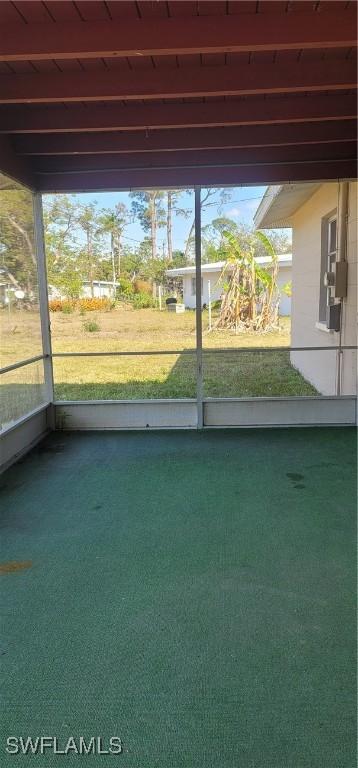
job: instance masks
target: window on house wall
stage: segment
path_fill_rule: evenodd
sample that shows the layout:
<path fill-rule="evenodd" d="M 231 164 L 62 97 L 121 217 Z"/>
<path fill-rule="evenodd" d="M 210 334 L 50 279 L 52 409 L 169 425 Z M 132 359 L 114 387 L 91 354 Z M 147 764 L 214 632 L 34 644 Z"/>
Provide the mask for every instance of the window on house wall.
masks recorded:
<path fill-rule="evenodd" d="M 332 293 L 332 289 L 325 284 L 325 274 L 332 271 L 336 259 L 337 247 L 337 212 L 334 213 L 322 219 L 321 232 L 321 266 L 320 285 L 319 322 L 326 324 L 327 320 L 327 307 L 334 303 Z"/>
<path fill-rule="evenodd" d="M 196 279 L 194 276 L 191 280 L 191 294 L 192 296 L 196 296 Z M 203 278 L 201 278 L 201 290 L 203 293 Z"/>

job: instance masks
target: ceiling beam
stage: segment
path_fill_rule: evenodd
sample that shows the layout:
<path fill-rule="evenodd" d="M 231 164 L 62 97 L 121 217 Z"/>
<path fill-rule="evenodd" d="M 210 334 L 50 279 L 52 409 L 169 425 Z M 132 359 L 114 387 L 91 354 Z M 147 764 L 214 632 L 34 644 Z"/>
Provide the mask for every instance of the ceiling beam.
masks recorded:
<path fill-rule="evenodd" d="M 33 190 L 35 187 L 35 181 L 29 161 L 24 157 L 20 157 L 14 153 L 9 136 L 0 136 L 0 172 L 8 176 L 14 180 L 24 184 Z"/>
<path fill-rule="evenodd" d="M 238 101 L 221 102 L 218 108 L 218 102 L 166 104 L 129 105 L 125 107 L 112 103 L 104 107 L 92 104 L 86 106 L 74 105 L 69 109 L 62 106 L 33 106 L 29 108 L 21 105 L 7 106 L 0 106 L 0 133 L 58 133 L 102 131 L 112 131 L 172 129 L 192 127 L 211 127 L 249 125 L 262 125 L 344 120 L 356 117 L 357 105 L 356 95 L 347 95 L 336 93 L 325 95 L 317 95 L 310 97 L 298 95 L 267 99 L 252 97 Z"/>
<path fill-rule="evenodd" d="M 208 96 L 245 95 L 267 93 L 290 93 L 306 91 L 325 91 L 355 88 L 357 81 L 356 65 L 354 58 L 338 62 L 329 60 L 312 62 L 274 63 L 256 63 L 225 66 L 204 66 L 187 68 L 122 72 L 105 70 L 84 72 L 13 74 L 0 75 L 0 103 L 33 103 L 65 101 L 100 101 L 195 97 Z"/>
<path fill-rule="evenodd" d="M 41 23 L 24 25 L 19 24 L 3 25 L 0 46 L 0 61 L 91 58 L 103 57 L 149 56 L 156 55 L 261 51 L 347 47 L 355 45 L 356 11 L 355 4 L 350 8 L 317 13 L 310 10 L 302 13 L 252 14 L 205 16 L 107 21 Z"/>
<path fill-rule="evenodd" d="M 312 163 L 290 163 L 259 165 L 189 168 L 137 170 L 113 171 L 94 171 L 87 173 L 81 173 L 36 176 L 37 188 L 43 192 L 83 192 L 139 189 L 181 187 L 187 188 L 195 185 L 210 186 L 241 185 L 258 184 L 263 185 L 307 181 L 322 181 L 342 179 L 356 179 L 356 160 L 341 160 Z"/>
<path fill-rule="evenodd" d="M 181 151 L 144 153 L 68 156 L 44 156 L 33 159 L 33 167 L 37 173 L 56 173 L 61 174 L 66 173 L 89 172 L 93 170 L 115 170 L 119 171 L 139 169 L 137 170 L 192 167 L 198 168 L 231 165 L 245 165 L 257 164 L 317 162 L 353 159 L 356 157 L 356 141 L 339 144 L 306 145 L 283 147 L 261 147 L 238 149 L 203 150 L 199 153 L 188 151 Z"/>
<path fill-rule="evenodd" d="M 297 125 L 244 126 L 225 128 L 196 128 L 190 131 L 183 129 L 134 132 L 70 134 L 44 134 L 17 135 L 13 140 L 14 149 L 18 155 L 65 155 L 121 153 L 125 154 L 135 152 L 150 153 L 158 151 L 166 151 L 191 150 L 200 151 L 204 149 L 300 145 L 355 141 L 356 137 L 356 120 L 349 120 L 344 122 L 312 123 Z"/>

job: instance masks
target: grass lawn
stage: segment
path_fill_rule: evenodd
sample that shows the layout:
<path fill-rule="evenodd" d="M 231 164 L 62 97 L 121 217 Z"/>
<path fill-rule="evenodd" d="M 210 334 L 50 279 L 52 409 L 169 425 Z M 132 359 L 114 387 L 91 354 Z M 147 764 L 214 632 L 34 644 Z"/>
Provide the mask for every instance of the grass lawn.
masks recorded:
<path fill-rule="evenodd" d="M 195 311 L 187 311 L 182 315 L 152 309 L 134 310 L 129 306 L 121 306 L 110 312 L 90 312 L 83 316 L 76 312 L 72 314 L 51 313 L 51 324 L 53 352 L 143 352 L 167 350 L 174 354 L 144 356 L 61 358 L 54 358 L 55 399 L 110 399 L 177 398 L 196 397 Z M 204 344 L 204 395 L 208 397 L 306 395 L 317 394 L 315 389 L 291 366 L 288 352 L 284 350 L 272 352 L 264 351 L 267 347 L 290 346 L 290 318 L 281 318 L 279 330 L 267 334 L 237 333 L 230 331 L 208 331 L 208 316 L 205 310 L 203 316 Z M 32 354 L 38 354 L 38 319 L 33 313 L 18 313 L 9 324 L 7 316 L 3 316 L 4 334 L 4 365 Z M 20 398 L 23 388 L 28 388 L 26 368 L 7 375 L 9 379 L 3 384 L 15 385 Z M 214 354 L 213 349 L 232 348 L 247 348 L 247 352 L 230 352 Z M 91 333 L 84 328 L 88 320 L 97 323 L 99 330 Z M 252 352 L 249 347 L 262 347 L 262 352 Z M 31 353 L 31 342 L 35 349 Z"/>

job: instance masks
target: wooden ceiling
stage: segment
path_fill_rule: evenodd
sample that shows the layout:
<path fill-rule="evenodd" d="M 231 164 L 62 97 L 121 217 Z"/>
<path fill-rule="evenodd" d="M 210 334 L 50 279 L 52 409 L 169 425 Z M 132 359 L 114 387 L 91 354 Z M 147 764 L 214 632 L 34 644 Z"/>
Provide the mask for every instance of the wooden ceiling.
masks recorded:
<path fill-rule="evenodd" d="M 123 0 L 91 1 L 30 0 L 0 3 L 0 169 L 39 190 L 127 189 L 132 187 L 214 185 L 350 178 L 356 177 L 356 2 L 299 0 L 183 1 L 146 0 L 139 2 Z"/>

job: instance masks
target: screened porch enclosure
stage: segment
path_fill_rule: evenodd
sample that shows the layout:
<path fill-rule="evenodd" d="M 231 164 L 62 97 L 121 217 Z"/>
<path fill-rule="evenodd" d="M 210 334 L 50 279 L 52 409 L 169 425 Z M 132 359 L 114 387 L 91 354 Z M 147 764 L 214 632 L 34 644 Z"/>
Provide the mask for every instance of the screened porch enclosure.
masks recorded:
<path fill-rule="evenodd" d="M 196 291 L 196 307 L 176 316 L 163 301 L 154 301 L 152 309 L 127 311 L 125 302 L 113 314 L 99 315 L 105 332 L 83 335 L 83 329 L 91 320 L 84 321 L 80 313 L 59 315 L 49 311 L 48 292 L 41 196 L 3 174 L 0 194 L 2 205 L 2 284 L 1 313 L 3 358 L 1 376 L 4 439 L 12 446 L 18 429 L 25 421 L 30 432 L 32 423 L 59 429 L 198 428 L 228 426 L 354 424 L 356 419 L 354 377 L 342 388 L 343 373 L 355 364 L 356 346 L 352 333 L 323 337 L 320 345 L 292 346 L 288 318 L 279 319 L 279 335 L 257 333 L 245 334 L 217 329 L 220 318 L 220 301 L 208 308 L 202 297 L 202 202 L 207 192 L 198 187 L 192 190 L 194 224 L 193 251 Z M 302 355 L 312 368 L 314 357 L 320 355 L 332 383 L 330 392 L 323 394 L 295 363 Z M 339 195 L 342 185 L 331 183 Z M 5 453 L 5 461 L 11 460 L 11 453 Z M 293 302 L 297 300 L 293 280 Z M 297 301 L 304 301 L 298 291 Z"/>
<path fill-rule="evenodd" d="M 113 736 L 120 740 L 121 755 L 90 754 L 82 764 L 142 768 L 352 768 L 355 756 L 355 546 L 357 494 L 357 118 L 356 3 L 343 1 L 135 1 L 17 2 L 0 2 L 0 320 L 1 342 L 0 572 L 3 601 L 1 766 L 40 764 L 53 767 L 79 765 L 78 748 L 62 753 L 69 740 L 100 738 L 105 750 Z M 106 255 L 89 232 L 89 218 L 97 195 L 126 195 L 142 229 L 125 271 L 117 224 L 127 213 L 99 201 L 101 225 L 110 244 Z M 8 736 L 56 739 L 44 754 L 14 755 L 5 750 Z M 279 251 L 266 243 L 287 228 L 292 231 L 292 247 Z M 248 247 L 241 245 L 244 199 L 251 205 Z M 186 227 L 186 242 L 175 233 L 175 206 Z M 67 196 L 73 196 L 76 217 L 62 217 Z M 88 234 L 76 237 L 79 214 Z M 67 234 L 78 240 L 76 260 Z M 101 270 L 93 269 L 94 247 Z"/>

